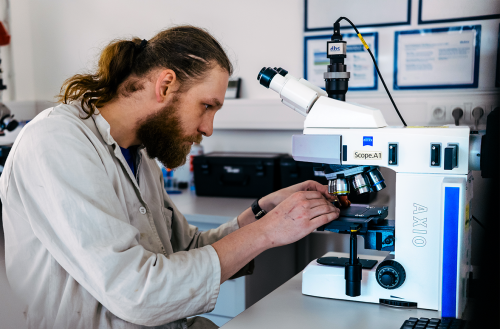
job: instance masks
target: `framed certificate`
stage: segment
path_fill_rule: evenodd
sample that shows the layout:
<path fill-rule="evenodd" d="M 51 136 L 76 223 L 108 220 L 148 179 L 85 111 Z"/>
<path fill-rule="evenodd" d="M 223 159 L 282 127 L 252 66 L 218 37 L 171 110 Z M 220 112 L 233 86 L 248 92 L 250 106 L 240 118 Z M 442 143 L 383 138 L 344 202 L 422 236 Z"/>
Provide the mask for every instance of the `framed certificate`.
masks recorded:
<path fill-rule="evenodd" d="M 351 75 L 349 82 L 349 91 L 362 90 L 377 90 L 378 86 L 378 82 L 377 73 L 372 60 L 368 52 L 364 47 L 356 34 L 352 33 L 344 33 L 343 40 L 347 42 L 347 46 L 346 51 L 347 55 L 345 62 L 348 71 Z M 327 41 L 331 39 L 331 35 L 311 36 L 306 36 L 304 40 L 304 78 L 310 82 L 321 88 L 325 89 L 325 81 L 323 75 L 327 70 L 327 66 L 331 63 L 326 54 Z M 378 32 L 372 32 L 370 33 L 362 33 L 364 39 L 372 51 L 376 60 L 378 51 Z"/>
<path fill-rule="evenodd" d="M 482 0 L 479 2 L 467 0 L 419 0 L 418 19 L 418 24 L 430 24 L 456 22 L 461 21 L 480 20 L 500 18 L 500 6 L 498 0 Z"/>
<path fill-rule="evenodd" d="M 395 32 L 394 81 L 393 89 L 429 89 L 452 88 L 477 88 L 479 63 L 481 25 L 461 26 L 445 28 L 426 29 Z"/>
<path fill-rule="evenodd" d="M 411 0 L 356 0 L 354 4 L 347 6 L 346 0 L 305 0 L 304 16 L 304 23 L 305 32 L 320 31 L 329 31 L 333 30 L 333 23 L 341 16 L 349 18 L 358 28 L 369 27 L 376 27 L 402 25 L 410 25 L 411 13 Z M 349 23 L 344 20 L 340 22 L 342 28 L 352 28 Z M 381 8 L 386 8 L 391 10 L 381 10 Z"/>

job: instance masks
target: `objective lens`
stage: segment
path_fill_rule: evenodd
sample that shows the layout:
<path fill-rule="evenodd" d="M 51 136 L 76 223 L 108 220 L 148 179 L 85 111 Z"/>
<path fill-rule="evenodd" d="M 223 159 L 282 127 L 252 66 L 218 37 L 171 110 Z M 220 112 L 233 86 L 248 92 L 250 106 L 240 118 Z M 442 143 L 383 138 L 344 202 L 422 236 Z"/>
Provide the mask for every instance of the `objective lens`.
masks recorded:
<path fill-rule="evenodd" d="M 366 193 L 371 191 L 369 181 L 367 177 L 363 174 L 358 174 L 354 176 L 353 181 L 353 185 L 358 195 Z"/>
<path fill-rule="evenodd" d="M 371 184 L 372 189 L 377 192 L 385 188 L 386 186 L 385 181 L 384 183 L 384 178 L 378 169 L 373 169 L 367 173 L 369 179 Z"/>
<path fill-rule="evenodd" d="M 339 195 L 346 195 L 350 193 L 349 188 L 349 184 L 348 184 L 346 179 L 344 178 L 338 178 L 333 180 L 329 180 L 328 189 L 329 187 L 329 192 L 330 194 Z"/>

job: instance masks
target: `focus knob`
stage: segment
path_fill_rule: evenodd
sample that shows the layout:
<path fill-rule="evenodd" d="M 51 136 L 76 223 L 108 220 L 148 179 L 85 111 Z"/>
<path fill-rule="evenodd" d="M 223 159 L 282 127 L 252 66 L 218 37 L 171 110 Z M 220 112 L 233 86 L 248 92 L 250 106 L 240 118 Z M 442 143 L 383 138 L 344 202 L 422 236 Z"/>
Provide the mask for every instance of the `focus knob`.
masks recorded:
<path fill-rule="evenodd" d="M 386 289 L 395 289 L 399 287 L 404 283 L 406 276 L 405 270 L 401 264 L 395 261 L 391 260 L 386 260 L 379 264 L 376 271 L 376 278 L 379 285 Z"/>

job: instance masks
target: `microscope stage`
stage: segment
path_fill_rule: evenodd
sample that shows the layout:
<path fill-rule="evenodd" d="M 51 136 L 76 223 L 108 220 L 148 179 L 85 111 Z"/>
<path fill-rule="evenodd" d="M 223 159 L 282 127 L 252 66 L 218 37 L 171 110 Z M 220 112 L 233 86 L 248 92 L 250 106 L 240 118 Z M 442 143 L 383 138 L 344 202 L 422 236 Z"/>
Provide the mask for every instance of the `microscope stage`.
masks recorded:
<path fill-rule="evenodd" d="M 319 264 L 331 266 L 340 266 L 344 267 L 345 265 L 349 260 L 349 258 L 345 257 L 321 257 L 323 258 L 318 258 L 317 261 Z M 376 265 L 378 261 L 377 260 L 363 259 L 359 259 L 359 261 L 362 265 L 363 270 L 364 269 L 371 269 Z"/>
<path fill-rule="evenodd" d="M 362 226 L 362 231 L 366 231 L 369 224 L 381 224 L 387 222 L 385 219 L 388 214 L 388 207 L 377 207 L 359 204 L 351 204 L 350 207 L 340 210 L 340 214 L 339 218 L 319 228 L 318 231 L 330 231 L 340 233 L 349 232 L 352 225 L 358 224 Z"/>

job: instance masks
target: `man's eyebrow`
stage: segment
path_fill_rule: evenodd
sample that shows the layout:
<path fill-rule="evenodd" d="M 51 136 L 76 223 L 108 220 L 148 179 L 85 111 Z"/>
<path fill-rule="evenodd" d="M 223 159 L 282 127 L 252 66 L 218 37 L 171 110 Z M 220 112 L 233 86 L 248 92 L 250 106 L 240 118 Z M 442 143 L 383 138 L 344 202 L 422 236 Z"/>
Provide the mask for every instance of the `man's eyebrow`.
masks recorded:
<path fill-rule="evenodd" d="M 212 102 L 218 107 L 222 107 L 222 103 L 216 98 L 212 98 Z"/>

